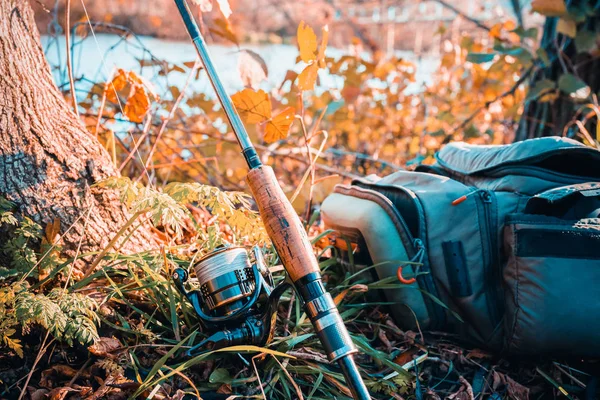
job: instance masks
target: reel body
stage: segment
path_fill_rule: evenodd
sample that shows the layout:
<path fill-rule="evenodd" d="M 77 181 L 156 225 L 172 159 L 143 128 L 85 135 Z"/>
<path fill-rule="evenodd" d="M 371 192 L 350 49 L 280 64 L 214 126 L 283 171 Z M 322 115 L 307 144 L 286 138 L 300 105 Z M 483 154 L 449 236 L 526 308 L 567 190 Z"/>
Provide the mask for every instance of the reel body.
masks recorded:
<path fill-rule="evenodd" d="M 260 249 L 255 246 L 252 251 L 254 262 L 251 266 L 247 250 L 242 247 L 225 247 L 217 249 L 199 260 L 194 266 L 200 290 L 187 291 L 184 284 L 188 279 L 188 274 L 183 268 L 177 268 L 173 274 L 173 279 L 178 291 L 189 300 L 207 332 L 212 334 L 187 352 L 190 357 L 201 352 L 240 344 L 261 346 L 272 340 L 275 316 L 278 301 L 283 293 L 290 285 L 284 282 L 274 288 L 273 278 L 267 267 Z"/>

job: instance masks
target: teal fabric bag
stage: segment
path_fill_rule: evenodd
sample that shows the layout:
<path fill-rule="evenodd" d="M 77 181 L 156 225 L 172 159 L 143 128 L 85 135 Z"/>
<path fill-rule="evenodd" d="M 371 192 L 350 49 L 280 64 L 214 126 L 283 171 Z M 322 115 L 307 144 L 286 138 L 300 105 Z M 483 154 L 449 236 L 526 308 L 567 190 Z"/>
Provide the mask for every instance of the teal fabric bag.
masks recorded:
<path fill-rule="evenodd" d="M 326 226 L 360 237 L 373 262 L 386 265 L 377 269 L 379 279 L 395 275 L 402 265 L 402 277 L 415 275 L 416 281 L 402 289 L 386 290 L 386 299 L 402 306 L 390 308 L 392 315 L 404 328 L 414 328 L 418 322 L 421 328 L 457 332 L 463 340 L 492 349 L 519 352 L 529 345 L 527 333 L 535 334 L 531 326 L 541 323 L 548 324 L 546 316 L 537 320 L 522 309 L 535 310 L 538 302 L 551 301 L 551 293 L 568 288 L 549 281 L 542 286 L 517 272 L 526 257 L 514 250 L 529 240 L 512 221 L 534 214 L 541 225 L 560 219 L 562 226 L 585 226 L 593 231 L 598 222 L 595 212 L 600 207 L 600 152 L 565 138 L 541 138 L 504 146 L 477 146 L 460 143 L 449 144 L 436 155 L 434 166 L 421 166 L 415 171 L 400 171 L 386 177 L 355 180 L 351 185 L 338 185 L 322 205 L 322 215 Z M 600 238 L 592 233 L 583 240 L 597 250 L 571 255 L 569 246 L 564 246 L 550 257 L 542 255 L 529 265 L 532 271 L 574 269 L 575 263 L 586 266 L 583 275 L 588 283 L 592 277 L 600 284 Z M 569 288 L 582 296 L 577 304 L 599 304 L 598 291 L 582 286 L 583 282 L 571 281 Z M 535 354 L 557 345 L 551 338 L 532 350 Z M 581 237 L 580 228 L 572 228 L 576 233 L 569 234 L 558 229 L 551 235 Z M 600 310 L 591 306 L 582 310 L 592 314 L 600 327 Z M 525 301 L 521 287 L 540 287 Z M 385 226 L 395 234 L 372 233 L 373 226 Z M 397 254 L 406 254 L 406 259 L 418 263 L 404 266 Z M 561 190 L 572 193 L 559 202 L 556 195 Z M 569 310 L 572 305 L 566 297 L 562 307 Z M 368 204 L 373 213 L 363 211 L 363 204 Z M 360 224 L 353 216 L 360 210 Z M 550 308 L 559 307 L 553 299 Z"/>

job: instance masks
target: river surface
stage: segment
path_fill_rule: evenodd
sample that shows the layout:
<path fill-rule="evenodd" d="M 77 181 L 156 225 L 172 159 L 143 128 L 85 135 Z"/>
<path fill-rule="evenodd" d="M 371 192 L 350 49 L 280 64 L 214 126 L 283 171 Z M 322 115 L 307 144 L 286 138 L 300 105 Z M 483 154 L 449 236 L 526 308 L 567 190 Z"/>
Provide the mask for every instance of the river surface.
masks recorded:
<path fill-rule="evenodd" d="M 194 61 L 196 56 L 195 49 L 191 43 L 144 37 L 123 39 L 117 35 L 99 34 L 95 38 L 91 35 L 84 39 L 76 37 L 73 46 L 73 74 L 77 82 L 78 92 L 88 90 L 91 82 L 102 82 L 107 80 L 117 68 L 136 71 L 153 83 L 158 87 L 159 95 L 168 95 L 168 87 L 173 84 L 181 88 L 187 77 L 186 73 L 171 73 L 166 77 L 157 75 L 157 68 L 147 67 L 141 68 L 139 60 L 150 60 L 149 52 L 157 58 L 173 64 Z M 303 65 L 295 63 L 299 52 L 295 46 L 282 44 L 270 45 L 241 45 L 241 49 L 249 49 L 259 54 L 264 60 L 269 70 L 267 80 L 261 84 L 261 88 L 268 90 L 279 86 L 288 70 L 301 71 Z M 209 45 L 212 57 L 227 91 L 231 94 L 243 88 L 238 69 L 239 51 L 235 46 Z M 68 76 L 65 65 L 66 54 L 64 37 L 53 38 L 48 36 L 42 36 L 42 44 L 49 62 L 53 70 L 53 74 L 59 87 L 68 85 Z M 418 61 L 412 52 L 398 52 L 397 56 L 413 61 L 417 66 L 417 81 L 408 90 L 419 90 L 424 83 L 429 83 L 432 72 L 437 68 L 439 60 L 427 56 Z M 341 88 L 343 84 L 343 79 L 320 70 L 319 75 L 322 87 Z M 191 82 L 190 87 L 192 91 L 205 93 L 212 97 L 212 89 L 204 74 L 200 74 L 200 78 Z M 327 56 L 339 57 L 349 53 L 341 49 L 327 48 Z"/>

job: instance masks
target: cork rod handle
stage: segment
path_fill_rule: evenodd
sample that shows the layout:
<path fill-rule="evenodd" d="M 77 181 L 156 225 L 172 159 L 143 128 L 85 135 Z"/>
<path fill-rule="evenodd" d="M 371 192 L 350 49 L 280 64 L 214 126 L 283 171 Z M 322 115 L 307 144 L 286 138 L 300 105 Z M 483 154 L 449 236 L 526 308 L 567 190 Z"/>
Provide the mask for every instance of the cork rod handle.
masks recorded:
<path fill-rule="evenodd" d="M 296 212 L 280 187 L 278 183 L 272 168 L 268 166 L 263 166 L 250 170 L 247 180 L 258 206 L 261 217 L 264 222 L 267 232 L 273 243 L 285 268 L 293 282 L 308 274 L 319 271 L 319 267 L 310 242 L 303 226 Z"/>

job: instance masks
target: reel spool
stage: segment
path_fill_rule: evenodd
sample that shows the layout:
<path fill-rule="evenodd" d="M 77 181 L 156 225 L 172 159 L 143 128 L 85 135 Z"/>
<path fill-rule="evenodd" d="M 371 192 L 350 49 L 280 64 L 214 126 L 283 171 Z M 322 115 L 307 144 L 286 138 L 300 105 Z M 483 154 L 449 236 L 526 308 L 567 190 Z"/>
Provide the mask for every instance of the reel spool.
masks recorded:
<path fill-rule="evenodd" d="M 256 283 L 246 250 L 241 247 L 228 247 L 218 249 L 207 255 L 197 262 L 194 267 L 200 288 L 200 295 L 204 303 L 209 315 L 230 315 L 242 307 L 247 302 L 247 298 L 253 294 L 256 288 Z"/>
<path fill-rule="evenodd" d="M 273 279 L 266 265 L 260 248 L 254 246 L 253 251 L 255 263 L 251 265 L 248 253 L 244 247 L 227 247 L 219 248 L 208 254 L 193 265 L 200 289 L 188 292 L 183 284 L 188 280 L 188 273 L 183 269 L 179 268 L 174 271 L 173 278 L 176 287 L 191 303 L 206 331 L 215 333 L 188 351 L 189 355 L 197 354 L 201 348 L 214 349 L 239 344 L 263 345 L 272 338 L 273 324 L 277 303 L 283 293 L 290 285 L 284 282 L 273 289 Z"/>

